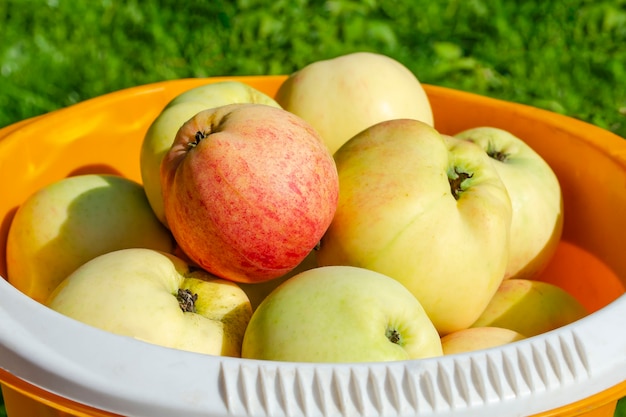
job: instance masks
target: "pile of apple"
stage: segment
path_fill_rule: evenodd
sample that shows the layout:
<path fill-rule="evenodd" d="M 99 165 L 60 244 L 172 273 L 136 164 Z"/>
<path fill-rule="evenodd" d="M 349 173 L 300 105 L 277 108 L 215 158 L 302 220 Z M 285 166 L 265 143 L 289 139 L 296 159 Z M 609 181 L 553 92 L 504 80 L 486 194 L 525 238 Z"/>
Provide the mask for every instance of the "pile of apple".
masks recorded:
<path fill-rule="evenodd" d="M 356 53 L 310 64 L 287 77 L 274 98 L 236 80 L 212 83 L 186 91 L 172 100 L 155 119 L 143 139 L 140 161 L 142 184 L 113 175 L 80 175 L 60 180 L 39 190 L 20 206 L 12 222 L 7 243 L 8 280 L 21 291 L 58 312 L 101 329 L 155 344 L 209 354 L 284 361 L 353 362 L 415 359 L 496 346 L 549 331 L 585 316 L 583 306 L 562 288 L 534 279 L 552 258 L 563 231 L 563 203 L 558 179 L 548 164 L 519 137 L 496 127 L 479 126 L 452 136 L 438 132 L 428 98 L 416 76 L 393 58 L 371 53 Z"/>

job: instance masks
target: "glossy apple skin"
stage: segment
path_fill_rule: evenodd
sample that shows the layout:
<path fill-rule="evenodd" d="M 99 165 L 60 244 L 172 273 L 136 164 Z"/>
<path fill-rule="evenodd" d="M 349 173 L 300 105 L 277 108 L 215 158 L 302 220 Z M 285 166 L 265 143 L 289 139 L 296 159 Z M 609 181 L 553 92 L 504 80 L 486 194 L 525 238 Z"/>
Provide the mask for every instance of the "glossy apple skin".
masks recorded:
<path fill-rule="evenodd" d="M 178 130 L 183 124 L 197 113 L 206 109 L 234 103 L 259 103 L 279 107 L 273 98 L 240 81 L 231 81 L 227 80 L 199 86 L 186 91 L 173 98 L 150 125 L 144 137 L 140 152 L 140 164 L 142 183 L 144 187 L 150 204 L 160 221 L 167 227 L 163 205 L 163 199 L 160 180 L 160 167 L 163 157 L 171 147 Z"/>
<path fill-rule="evenodd" d="M 12 221 L 7 240 L 7 257 L 8 279 L 16 288 L 37 301 L 43 302 L 63 279 L 81 265 L 96 256 L 115 250 L 134 247 L 143 247 L 168 252 L 174 250 L 174 241 L 172 235 L 158 220 L 151 209 L 141 185 L 129 179 L 112 175 L 87 174 L 64 178 L 40 189 L 23 202 Z"/>
<path fill-rule="evenodd" d="M 535 336 L 558 328 L 574 322 L 586 316 L 588 313 L 584 306 L 572 295 L 558 286 L 545 282 L 526 279 L 509 279 L 503 281 L 484 311 L 471 327 L 497 326 L 514 330 L 528 337 Z"/>
<path fill-rule="evenodd" d="M 563 199 L 559 181 L 555 173 L 544 159 L 520 138 L 505 130 L 488 126 L 469 129 L 454 135 L 477 144 L 490 155 L 504 154 L 503 158 L 491 157 L 494 165 L 506 187 L 512 202 L 513 210 L 511 226 L 510 251 L 505 278 L 520 278 L 531 279 L 544 269 L 555 253 L 562 234 L 563 224 Z"/>
<path fill-rule="evenodd" d="M 525 336 L 513 330 L 497 327 L 481 327 L 462 329 L 448 334 L 441 338 L 442 346 L 444 355 L 468 352 L 496 347 L 525 339 Z"/>
<path fill-rule="evenodd" d="M 338 178 L 334 161 L 316 131 L 302 119 L 284 110 L 261 104 L 234 104 L 204 111 L 196 115 L 179 130 L 173 146 L 164 159 L 161 170 L 166 218 L 178 245 L 193 262 L 216 275 L 239 282 L 262 282 L 282 276 L 297 266 L 318 243 L 330 223 L 335 212 L 338 198 Z M 196 136 L 199 131 L 206 138 L 197 141 Z"/>
<path fill-rule="evenodd" d="M 310 269 L 293 276 L 270 293 L 254 312 L 246 330 L 242 347 L 242 357 L 246 358 L 298 362 L 374 362 L 413 359 L 441 356 L 442 352 L 439 335 L 417 299 L 403 286 L 394 279 L 366 269 L 346 266 L 331 266 Z M 397 329 L 400 335 L 397 343 L 390 341 L 386 332 L 389 328 Z"/>
<path fill-rule="evenodd" d="M 332 153 L 350 138 L 366 128 L 381 121 L 400 118 L 414 118 L 433 126 L 433 115 L 429 100 L 421 84 L 415 74 L 397 60 L 383 55 L 367 52 L 356 52 L 330 59 L 313 62 L 292 74 L 281 84 L 275 98 L 282 107 L 305 119 L 317 129 Z"/>
<path fill-rule="evenodd" d="M 172 348 L 214 355 L 239 357 L 243 335 L 252 313 L 249 301 L 244 291 L 231 281 L 220 279 L 204 271 L 192 268 L 189 264 L 173 255 L 147 249 L 133 248 L 111 252 L 97 257 L 83 265 L 62 281 L 46 303 L 53 310 L 84 323 L 113 333 L 130 337 L 146 342 Z M 195 312 L 183 312 L 177 299 L 178 289 L 187 289 L 198 297 L 195 303 Z"/>
<path fill-rule="evenodd" d="M 511 205 L 507 192 L 488 156 L 476 144 L 441 135 L 433 128 L 417 120 L 399 119 L 380 123 L 367 129 L 350 140 L 335 153 L 341 192 L 336 214 L 331 225 L 322 240 L 317 256 L 319 265 L 352 265 L 374 270 L 399 280 L 417 297 L 442 335 L 470 326 L 482 312 L 502 281 L 507 260 Z M 452 194 L 448 175 L 456 169 L 473 175 L 462 183 L 463 191 L 457 201 Z"/>

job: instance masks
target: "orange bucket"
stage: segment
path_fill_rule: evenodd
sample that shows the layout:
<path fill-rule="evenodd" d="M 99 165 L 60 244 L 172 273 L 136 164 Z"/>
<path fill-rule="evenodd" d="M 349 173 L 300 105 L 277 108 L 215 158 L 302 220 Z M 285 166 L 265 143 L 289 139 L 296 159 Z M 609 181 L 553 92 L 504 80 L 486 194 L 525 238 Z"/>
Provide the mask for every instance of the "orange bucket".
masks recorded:
<path fill-rule="evenodd" d="M 582 320 L 548 333 L 498 348 L 439 358 L 384 364 L 308 364 L 276 363 L 206 356 L 172 350 L 113 335 L 68 319 L 33 301 L 0 278 L 0 381 L 9 417 L 95 416 L 306 415 L 358 415 L 362 414 L 458 416 L 505 416 L 509 415 L 613 417 L 617 400 L 626 395 L 626 333 L 621 322 L 626 314 L 626 259 L 622 247 L 622 231 L 626 230 L 626 140 L 578 120 L 530 107 L 454 90 L 426 85 L 439 132 L 453 134 L 482 124 L 503 128 L 526 140 L 552 166 L 562 185 L 565 209 L 564 237 L 550 265 L 539 277 L 569 290 L 593 312 Z M 228 79 L 242 81 L 273 97 L 285 76 L 264 76 L 174 80 L 122 90 L 0 129 L 0 220 L 0 275 L 7 277 L 5 253 L 7 233 L 16 208 L 36 189 L 75 173 L 117 173 L 140 182 L 139 151 L 146 129 L 167 103 L 179 93 L 199 85 Z M 194 382 L 189 382 L 189 370 L 193 370 Z"/>

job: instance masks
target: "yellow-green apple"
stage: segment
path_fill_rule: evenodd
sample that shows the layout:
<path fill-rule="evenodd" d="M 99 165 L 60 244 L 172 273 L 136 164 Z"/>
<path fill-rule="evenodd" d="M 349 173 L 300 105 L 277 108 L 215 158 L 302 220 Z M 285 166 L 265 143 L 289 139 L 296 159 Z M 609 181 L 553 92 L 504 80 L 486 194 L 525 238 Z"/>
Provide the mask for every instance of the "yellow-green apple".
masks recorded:
<path fill-rule="evenodd" d="M 463 329 L 447 334 L 441 338 L 443 353 L 445 355 L 468 352 L 496 347 L 511 343 L 516 341 L 525 339 L 525 336 L 513 330 L 499 327 L 479 327 Z"/>
<path fill-rule="evenodd" d="M 356 52 L 325 60 L 316 61 L 291 74 L 280 86 L 275 98 L 282 107 L 305 119 L 317 129 L 332 153 L 350 138 L 366 128 L 381 121 L 402 118 L 413 118 L 433 126 L 433 115 L 431 105 L 422 85 L 414 73 L 397 60 L 381 54 L 366 52 Z"/>
<path fill-rule="evenodd" d="M 503 281 L 483 312 L 471 327 L 497 326 L 514 330 L 528 337 L 535 336 L 569 324 L 586 316 L 588 312 L 581 303 L 569 293 L 556 285 L 541 281 L 525 279 L 509 279 Z"/>
<path fill-rule="evenodd" d="M 99 256 L 82 265 L 66 278 L 51 295 L 46 304 L 53 310 L 89 325 L 114 333 L 135 338 L 150 343 L 183 350 L 215 355 L 239 357 L 244 332 L 252 313 L 249 301 L 244 291 L 231 281 L 220 279 L 201 269 L 195 268 L 174 255 L 149 249 L 131 248 L 107 253 Z"/>
<path fill-rule="evenodd" d="M 397 119 L 376 124 L 353 137 L 335 153 L 341 193 L 335 216 L 321 243 L 317 256 L 319 265 L 350 265 L 368 268 L 395 278 L 407 287 L 421 303 L 441 335 L 470 326 L 478 318 L 502 281 L 507 261 L 512 205 L 505 188 L 488 156 L 476 144 L 440 134 L 432 127 L 420 121 L 408 119 Z"/>
<path fill-rule="evenodd" d="M 158 218 L 167 226 L 164 213 L 160 177 L 160 166 L 164 155 L 171 147 L 178 130 L 183 124 L 197 113 L 206 109 L 234 103 L 257 103 L 280 107 L 273 98 L 242 82 L 234 80 L 226 80 L 202 85 L 186 91 L 173 98 L 164 108 L 149 127 L 144 137 L 140 152 L 140 169 L 143 185 L 150 204 Z"/>
<path fill-rule="evenodd" d="M 505 278 L 532 278 L 545 267 L 553 256 L 560 240 L 563 226 L 563 203 L 561 190 L 558 178 L 548 163 L 532 148 L 520 138 L 503 129 L 485 126 L 468 129 L 454 136 L 472 141 L 477 144 L 491 157 L 498 172 L 508 191 L 512 204 L 513 210 L 511 226 L 510 249 L 509 258 Z"/>
<path fill-rule="evenodd" d="M 442 350 L 439 335 L 420 303 L 408 290 L 397 281 L 385 275 L 366 269 L 347 266 L 331 266 L 310 269 L 293 276 L 270 293 L 254 312 L 245 333 L 242 348 L 242 358 L 298 362 L 372 362 L 402 360 L 442 356 Z"/>
<path fill-rule="evenodd" d="M 133 247 L 142 247 L 164 251 L 174 251 L 174 240 L 171 234 L 154 215 L 141 185 L 127 178 L 111 175 L 84 174 L 58 180 L 42 188 L 27 198 L 19 208 L 11 224 L 7 240 L 7 261 L 8 279 L 15 287 L 39 302 L 43 302 L 60 282 L 75 269 L 90 259 L 110 251 Z"/>
<path fill-rule="evenodd" d="M 316 246 L 332 220 L 338 200 L 338 178 L 334 161 L 318 134 L 306 121 L 285 110 L 267 105 L 246 103 L 222 106 L 200 112 L 182 126 L 171 149 L 164 157 L 161 169 L 164 207 L 167 222 L 182 251 L 196 264 L 218 276 L 240 282 L 261 282 L 280 277 L 296 267 Z"/>

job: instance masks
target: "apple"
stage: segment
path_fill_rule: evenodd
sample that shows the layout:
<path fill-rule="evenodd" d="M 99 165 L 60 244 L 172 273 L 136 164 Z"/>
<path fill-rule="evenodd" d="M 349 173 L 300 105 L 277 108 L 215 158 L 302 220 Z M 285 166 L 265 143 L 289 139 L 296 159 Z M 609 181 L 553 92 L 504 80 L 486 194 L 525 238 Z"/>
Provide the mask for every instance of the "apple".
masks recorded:
<path fill-rule="evenodd" d="M 525 339 L 525 336 L 513 330 L 499 327 L 479 327 L 463 329 L 447 334 L 441 338 L 443 353 L 445 355 L 468 352 L 496 347 L 511 343 L 516 341 Z"/>
<path fill-rule="evenodd" d="M 261 282 L 280 277 L 296 267 L 318 244 L 334 215 L 338 198 L 338 179 L 334 160 L 315 130 L 302 119 L 285 110 L 266 105 L 246 103 L 228 105 L 200 112 L 182 126 L 171 149 L 162 160 L 161 175 L 165 215 L 171 231 L 182 251 L 194 262 L 215 275 L 238 282 Z"/>
<path fill-rule="evenodd" d="M 495 326 L 514 330 L 528 337 L 535 336 L 558 328 L 585 317 L 588 313 L 584 306 L 568 292 L 556 285 L 541 281 L 525 279 L 509 279 L 503 281 L 485 309 L 471 327 L 478 327 Z"/>
<path fill-rule="evenodd" d="M 242 82 L 233 80 L 226 80 L 199 86 L 186 91 L 173 98 L 155 119 L 149 127 L 144 137 L 140 152 L 140 169 L 142 181 L 150 204 L 158 218 L 167 226 L 163 206 L 160 178 L 160 167 L 163 157 L 171 147 L 178 130 L 183 124 L 197 113 L 206 109 L 234 103 L 257 103 L 280 107 L 273 98 Z"/>
<path fill-rule="evenodd" d="M 423 87 L 415 74 L 397 60 L 384 55 L 368 52 L 357 52 L 343 55 L 330 59 L 313 62 L 293 73 L 280 85 L 275 97 L 276 101 L 285 109 L 307 120 L 321 135 L 332 154 L 346 141 L 364 129 L 381 121 L 402 118 L 410 118 L 422 121 L 432 126 L 434 122 L 431 105 Z"/>
<path fill-rule="evenodd" d="M 310 269 L 293 276 L 270 293 L 254 312 L 244 335 L 242 350 L 242 358 L 298 362 L 377 362 L 442 356 L 441 342 L 437 331 L 419 302 L 407 289 L 394 279 L 370 270 L 347 266 L 331 266 Z"/>
<path fill-rule="evenodd" d="M 505 278 L 533 278 L 544 268 L 552 258 L 556 250 L 562 234 L 563 224 L 563 203 L 562 194 L 558 178 L 548 163 L 532 148 L 520 138 L 505 130 L 494 127 L 485 126 L 472 128 L 459 133 L 454 136 L 475 142 L 492 158 L 494 165 L 506 187 L 512 202 L 513 211 L 511 225 L 510 252 Z"/>
<path fill-rule="evenodd" d="M 175 97 L 164 107 L 166 109 L 188 102 L 202 102 L 209 108 L 216 107 L 227 104 L 246 103 L 253 103 L 264 104 L 276 107 L 280 107 L 278 103 L 271 97 L 248 84 L 237 80 L 224 80 L 206 84 L 186 90 Z"/>
<path fill-rule="evenodd" d="M 129 179 L 113 175 L 85 174 L 64 178 L 48 185 L 35 192 L 20 205 L 12 221 L 7 239 L 7 268 L 9 282 L 24 293 L 42 303 L 61 281 L 82 264 L 97 256 L 114 250 L 135 247 L 142 247 L 168 252 L 173 251 L 175 243 L 171 234 L 154 215 L 141 185 Z"/>
<path fill-rule="evenodd" d="M 47 303 L 50 308 L 62 314 L 89 325 L 120 335 L 128 336 L 146 342 L 177 349 L 215 355 L 239 357 L 244 332 L 252 313 L 248 297 L 235 283 L 215 277 L 205 271 L 193 267 L 181 259 L 171 254 L 143 248 L 132 248 L 107 253 L 99 256 L 82 265 L 64 280 L 51 295 Z"/>
<path fill-rule="evenodd" d="M 489 158 L 479 146 L 470 142 L 439 134 L 434 128 L 420 121 L 408 119 L 397 119 L 376 124 L 353 137 L 335 153 L 341 193 L 335 216 L 321 243 L 317 256 L 319 265 L 350 265 L 372 269 L 396 279 L 408 288 L 421 303 L 441 335 L 470 326 L 482 312 L 502 281 L 507 261 L 512 207 L 506 189 Z"/>

